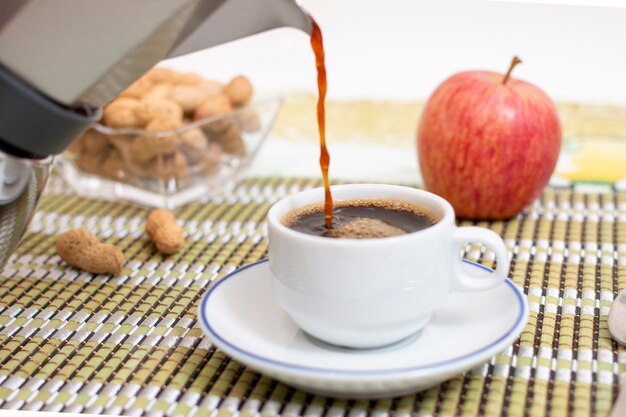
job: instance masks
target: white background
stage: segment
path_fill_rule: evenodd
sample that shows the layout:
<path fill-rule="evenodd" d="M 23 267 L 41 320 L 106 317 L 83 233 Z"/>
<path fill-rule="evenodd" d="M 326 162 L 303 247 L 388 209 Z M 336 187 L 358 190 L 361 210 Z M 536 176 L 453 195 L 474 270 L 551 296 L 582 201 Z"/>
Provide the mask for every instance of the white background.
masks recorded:
<path fill-rule="evenodd" d="M 303 0 L 302 4 L 319 22 L 325 38 L 329 85 L 329 98 L 387 98 L 413 100 L 426 98 L 443 79 L 458 71 L 470 69 L 486 69 L 504 72 L 515 53 L 525 61 L 515 71 L 514 75 L 538 85 L 556 100 L 617 103 L 626 105 L 626 8 L 596 7 L 554 4 L 505 3 L 500 1 L 450 0 Z M 315 72 L 308 36 L 294 29 L 283 28 L 257 35 L 174 60 L 170 65 L 226 80 L 236 73 L 248 73 L 259 90 L 269 93 L 285 93 L 297 91 L 315 91 Z M 602 1 L 606 5 L 625 5 L 623 0 Z M 585 3 L 573 0 L 568 3 Z"/>

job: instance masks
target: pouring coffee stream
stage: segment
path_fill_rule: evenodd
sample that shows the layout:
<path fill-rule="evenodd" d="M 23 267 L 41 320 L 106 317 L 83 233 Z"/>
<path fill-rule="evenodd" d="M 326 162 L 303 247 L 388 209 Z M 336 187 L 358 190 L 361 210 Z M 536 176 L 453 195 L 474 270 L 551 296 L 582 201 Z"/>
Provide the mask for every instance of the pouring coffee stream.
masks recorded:
<path fill-rule="evenodd" d="M 323 179 L 325 193 L 324 210 L 324 224 L 327 229 L 332 228 L 332 218 L 333 202 L 329 183 L 328 172 L 330 161 L 330 156 L 326 146 L 325 133 L 325 100 L 327 85 L 323 40 L 321 31 L 318 25 L 314 19 L 310 17 L 313 30 L 311 34 L 311 45 L 315 56 L 317 72 L 318 95 L 317 110 L 317 116 L 320 141 L 320 157 L 319 161 Z"/>

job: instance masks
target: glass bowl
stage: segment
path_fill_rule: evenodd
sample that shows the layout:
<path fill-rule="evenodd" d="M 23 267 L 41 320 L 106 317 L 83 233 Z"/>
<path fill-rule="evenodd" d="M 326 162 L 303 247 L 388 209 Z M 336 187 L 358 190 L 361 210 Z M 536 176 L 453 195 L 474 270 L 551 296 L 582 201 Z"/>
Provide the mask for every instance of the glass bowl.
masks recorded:
<path fill-rule="evenodd" d="M 242 171 L 254 157 L 271 129 L 282 100 L 276 97 L 255 102 L 233 111 L 204 119 L 186 123 L 182 127 L 168 131 L 149 131 L 141 129 L 114 129 L 101 124 L 96 124 L 81 136 L 63 155 L 59 164 L 60 171 L 65 180 L 78 194 L 89 197 L 111 200 L 125 200 L 148 206 L 172 209 L 203 197 L 214 194 L 234 184 Z"/>

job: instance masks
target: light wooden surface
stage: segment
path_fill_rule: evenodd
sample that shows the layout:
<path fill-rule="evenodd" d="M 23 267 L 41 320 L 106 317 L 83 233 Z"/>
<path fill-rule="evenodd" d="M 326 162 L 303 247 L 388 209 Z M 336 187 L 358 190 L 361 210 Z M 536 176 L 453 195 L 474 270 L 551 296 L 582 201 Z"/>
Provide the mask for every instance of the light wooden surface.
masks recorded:
<path fill-rule="evenodd" d="M 413 145 L 418 122 L 424 105 L 422 101 L 349 100 L 339 101 L 328 100 L 327 105 L 327 130 L 329 138 L 335 141 L 349 141 L 362 140 L 395 146 Z M 572 137 L 589 136 L 599 137 L 606 136 L 613 137 L 620 136 L 626 138 L 626 106 L 572 103 L 556 103 L 561 120 L 564 140 Z M 294 94 L 286 96 L 272 133 L 288 140 L 310 140 L 317 141 L 317 127 L 315 115 L 316 96 L 307 94 Z"/>
<path fill-rule="evenodd" d="M 331 155 L 330 174 L 332 179 L 384 182 L 421 183 L 415 144 L 417 127 L 424 103 L 416 101 L 351 100 L 345 101 L 328 100 L 327 105 L 327 143 Z M 559 176 L 567 180 L 586 180 L 614 182 L 626 177 L 626 166 L 623 162 L 626 154 L 626 106 L 567 103 L 557 103 L 563 130 L 563 147 L 556 171 Z M 315 113 L 316 96 L 312 94 L 292 94 L 285 97 L 274 127 L 267 141 L 254 161 L 250 171 L 251 176 L 288 176 L 307 177 L 320 175 L 318 160 L 318 134 Z"/>

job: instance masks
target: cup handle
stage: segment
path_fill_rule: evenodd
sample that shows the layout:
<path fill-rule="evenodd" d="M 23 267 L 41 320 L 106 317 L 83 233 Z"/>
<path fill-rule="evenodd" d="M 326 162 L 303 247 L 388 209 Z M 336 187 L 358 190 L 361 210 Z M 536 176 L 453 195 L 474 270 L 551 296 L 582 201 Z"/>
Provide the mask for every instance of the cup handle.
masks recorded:
<path fill-rule="evenodd" d="M 491 230 L 479 227 L 460 227 L 455 229 L 453 236 L 453 242 L 455 254 L 464 245 L 470 242 L 474 242 L 483 244 L 490 248 L 495 253 L 497 264 L 496 270 L 488 276 L 483 276 L 479 277 L 471 274 L 465 271 L 462 260 L 454 261 L 454 275 L 452 287 L 452 291 L 464 291 L 468 292 L 485 290 L 494 287 L 504 281 L 507 277 L 509 269 L 509 259 L 507 249 L 501 237 Z"/>

